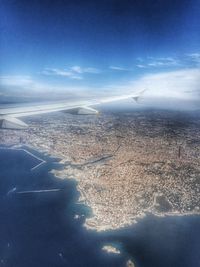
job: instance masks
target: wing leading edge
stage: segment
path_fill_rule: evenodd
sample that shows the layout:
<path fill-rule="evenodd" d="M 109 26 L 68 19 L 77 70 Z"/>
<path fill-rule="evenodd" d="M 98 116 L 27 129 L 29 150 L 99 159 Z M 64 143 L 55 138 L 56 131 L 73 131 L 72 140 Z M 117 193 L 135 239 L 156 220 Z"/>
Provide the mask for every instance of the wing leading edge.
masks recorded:
<path fill-rule="evenodd" d="M 98 114 L 98 111 L 90 107 L 100 104 L 106 103 L 123 100 L 130 98 L 134 99 L 137 102 L 145 90 L 144 90 L 136 94 L 127 95 L 111 97 L 107 97 L 99 100 L 95 100 L 78 102 L 56 102 L 48 104 L 44 104 L 22 107 L 18 107 L 0 108 L 0 128 L 9 129 L 23 129 L 29 126 L 22 121 L 17 118 L 22 117 L 28 116 L 53 112 L 63 111 L 68 113 L 80 115 L 93 115 Z"/>

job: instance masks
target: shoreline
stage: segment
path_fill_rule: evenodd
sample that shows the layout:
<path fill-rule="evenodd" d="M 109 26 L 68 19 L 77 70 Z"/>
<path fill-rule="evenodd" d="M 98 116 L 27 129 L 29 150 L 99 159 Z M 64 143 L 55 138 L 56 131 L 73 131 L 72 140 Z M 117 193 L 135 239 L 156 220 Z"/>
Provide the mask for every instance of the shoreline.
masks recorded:
<path fill-rule="evenodd" d="M 74 179 L 79 196 L 79 202 L 84 204 L 91 208 L 91 215 L 86 221 L 87 228 L 100 230 L 117 229 L 136 223 L 141 218 L 150 213 L 159 217 L 168 216 L 182 216 L 186 214 L 199 214 L 200 185 L 199 181 L 200 173 L 200 149 L 198 145 L 200 138 L 200 114 L 195 117 L 190 116 L 187 121 L 179 112 L 155 111 L 149 112 L 141 111 L 126 113 L 105 113 L 98 117 L 67 116 L 67 124 L 65 114 L 55 114 L 35 117 L 25 120 L 30 127 L 22 131 L 13 131 L 5 130 L 1 132 L 1 143 L 17 147 L 26 146 L 42 153 L 52 159 L 56 159 L 58 163 L 48 167 L 50 173 L 60 179 Z"/>
<path fill-rule="evenodd" d="M 88 204 L 84 199 L 85 192 L 80 189 L 79 184 L 79 180 L 74 177 L 75 178 L 68 178 L 67 176 L 63 177 L 61 177 L 55 173 L 57 170 L 52 168 L 49 172 L 49 173 L 53 174 L 55 178 L 61 179 L 65 179 L 74 180 L 77 184 L 76 188 L 80 195 L 78 202 L 75 203 L 78 204 L 83 204 L 87 206 L 87 207 L 91 209 L 91 216 L 87 217 L 85 222 L 83 226 L 88 230 L 93 230 L 97 232 L 103 232 L 113 230 L 118 230 L 126 228 L 134 225 L 138 223 L 142 219 L 147 217 L 148 215 L 158 217 L 156 218 L 175 217 L 200 216 L 200 212 L 180 212 L 176 211 L 172 212 L 167 212 L 161 213 L 153 212 L 150 210 L 142 211 L 142 214 L 136 215 L 134 218 L 133 216 L 131 221 L 122 225 L 118 226 L 98 225 L 97 226 L 95 222 L 88 222 L 88 220 L 92 219 L 96 216 L 93 214 L 93 210 L 92 205 L 88 205 Z M 52 159 L 53 159 L 58 156 L 54 155 L 49 155 L 47 151 L 43 151 L 36 148 L 35 147 L 26 145 L 24 149 L 23 147 L 25 146 L 16 145 L 10 146 L 4 145 L 6 146 L 0 146 L 0 150 L 8 150 L 23 151 L 33 157 L 41 161 L 43 161 L 37 165 L 29 170 L 31 171 L 46 163 L 47 163 L 47 161 L 35 155 L 31 152 L 32 150 L 38 153 L 45 158 L 48 157 Z M 59 158 L 59 163 L 61 166 L 65 165 L 62 161 L 65 159 Z M 67 166 L 69 166 L 68 163 Z M 30 149 L 31 151 L 28 150 Z"/>

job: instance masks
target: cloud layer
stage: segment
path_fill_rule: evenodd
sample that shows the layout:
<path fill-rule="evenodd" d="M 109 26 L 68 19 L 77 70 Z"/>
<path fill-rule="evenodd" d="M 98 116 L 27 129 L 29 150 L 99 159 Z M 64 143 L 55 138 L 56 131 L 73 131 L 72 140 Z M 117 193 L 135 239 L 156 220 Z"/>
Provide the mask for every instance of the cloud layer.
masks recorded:
<path fill-rule="evenodd" d="M 173 100 L 179 101 L 176 103 L 184 103 L 181 108 L 185 109 L 192 105 L 196 108 L 200 107 L 200 68 L 190 68 L 186 69 L 182 69 L 171 71 L 160 72 L 142 75 L 140 78 L 128 81 L 120 85 L 113 83 L 112 85 L 102 86 L 97 89 L 89 86 L 87 87 L 76 86 L 78 87 L 61 86 L 38 82 L 29 76 L 0 76 L 0 88 L 1 96 L 18 96 L 20 95 L 32 97 L 34 95 L 43 97 L 45 101 L 46 96 L 53 99 L 58 98 L 63 100 L 63 96 L 66 99 L 72 95 L 79 98 L 83 97 L 88 98 L 99 98 L 108 96 L 127 95 L 147 89 L 144 95 L 144 100 L 154 106 L 156 106 L 159 102 L 161 107 L 163 106 L 168 107 L 169 102 Z M 88 71 L 95 71 L 92 69 L 81 69 L 73 67 L 74 68 L 73 73 L 84 73 Z M 57 75 L 68 75 L 67 72 L 62 73 Z M 187 106 L 186 102 L 190 103 L 188 107 Z"/>
<path fill-rule="evenodd" d="M 185 110 L 192 109 L 200 109 L 200 69 L 195 68 L 193 69 L 184 69 L 175 71 L 161 72 L 154 74 L 148 74 L 144 75 L 140 78 L 131 82 L 117 86 L 113 86 L 108 88 L 108 92 L 114 92 L 119 95 L 123 93 L 124 94 L 130 94 L 134 92 L 139 92 L 146 89 L 142 102 L 143 106 L 148 105 L 153 107 L 179 109 Z"/>
<path fill-rule="evenodd" d="M 200 70 L 198 69 L 183 69 L 185 70 L 181 70 L 165 72 L 154 74 L 147 74 L 137 81 L 133 82 L 134 87 L 139 89 L 146 88 L 149 90 L 149 94 L 151 94 L 151 96 L 158 97 L 162 96 L 165 97 L 171 97 L 175 98 L 184 99 L 189 97 L 193 97 L 193 93 L 199 92 L 200 94 Z"/>

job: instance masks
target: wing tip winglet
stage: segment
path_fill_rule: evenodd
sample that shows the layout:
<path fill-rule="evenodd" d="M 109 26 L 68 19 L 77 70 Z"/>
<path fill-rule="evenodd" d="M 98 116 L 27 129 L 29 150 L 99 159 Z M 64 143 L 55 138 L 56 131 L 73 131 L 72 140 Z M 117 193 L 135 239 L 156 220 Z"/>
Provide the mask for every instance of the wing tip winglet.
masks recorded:
<path fill-rule="evenodd" d="M 139 92 L 137 96 L 134 96 L 132 97 L 135 101 L 136 102 L 138 103 L 139 99 L 141 98 L 143 94 L 147 89 L 143 89 L 143 90 Z"/>

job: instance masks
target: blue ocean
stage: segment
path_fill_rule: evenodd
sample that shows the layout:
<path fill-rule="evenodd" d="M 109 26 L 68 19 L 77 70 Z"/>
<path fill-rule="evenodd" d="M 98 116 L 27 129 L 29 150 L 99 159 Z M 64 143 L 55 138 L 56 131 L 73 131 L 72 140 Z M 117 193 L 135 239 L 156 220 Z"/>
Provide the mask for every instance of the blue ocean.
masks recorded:
<path fill-rule="evenodd" d="M 91 267 L 105 266 L 112 267 L 125 267 L 128 260 L 131 259 L 136 267 L 200 267 L 200 216 L 195 215 L 187 216 L 177 216 L 158 218 L 150 214 L 133 226 L 118 230 L 106 231 L 101 233 L 85 229 L 83 225 L 86 217 L 91 215 L 90 208 L 78 203 L 79 194 L 76 187 L 76 182 L 72 180 L 62 180 L 55 177 L 49 171 L 53 169 L 62 168 L 58 159 L 49 157 L 34 151 L 28 151 L 46 161 L 37 168 L 33 168 L 39 164 L 39 160 L 22 150 L 4 148 L 0 150 L 0 266 L 13 267 Z M 121 254 L 113 254 L 102 251 L 102 246 L 111 244 L 120 249 Z"/>

